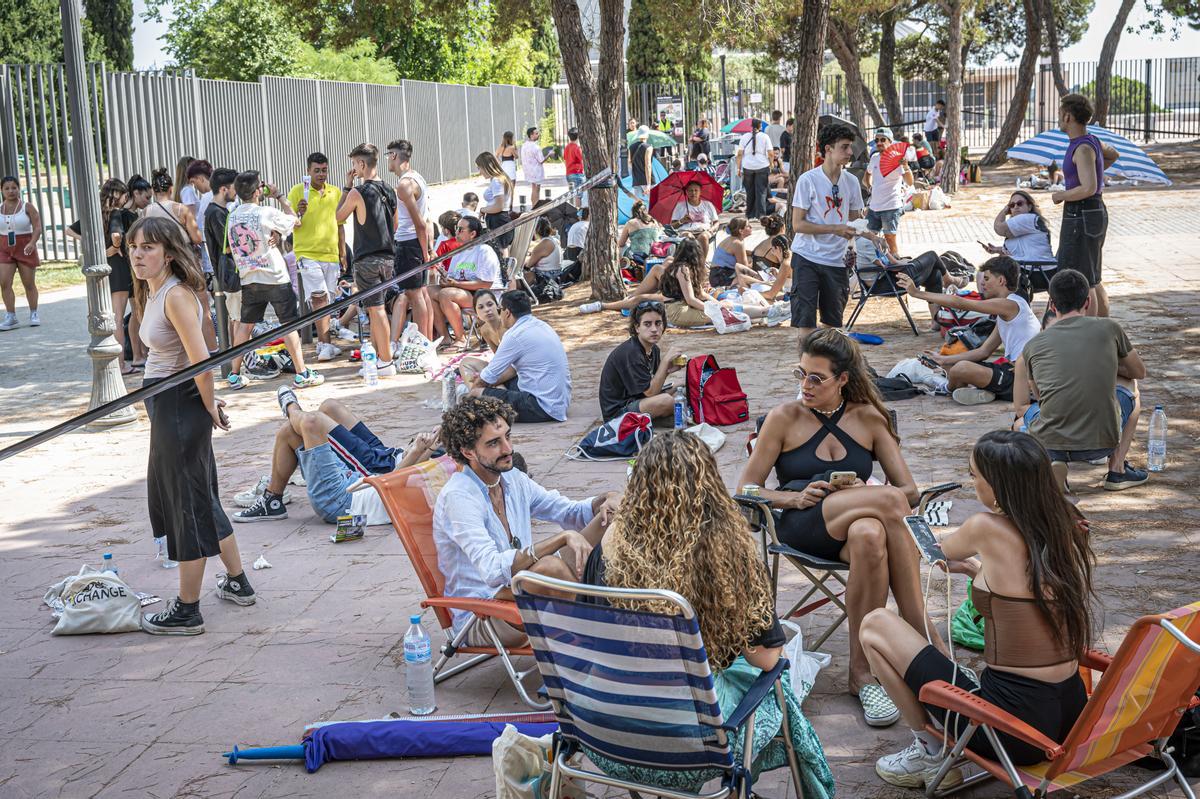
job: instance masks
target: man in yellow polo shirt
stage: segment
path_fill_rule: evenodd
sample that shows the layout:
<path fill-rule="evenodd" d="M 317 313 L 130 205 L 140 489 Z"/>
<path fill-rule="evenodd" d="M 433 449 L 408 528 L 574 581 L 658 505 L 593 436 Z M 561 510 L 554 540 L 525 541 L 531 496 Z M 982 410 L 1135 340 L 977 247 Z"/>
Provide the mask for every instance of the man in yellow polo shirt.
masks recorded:
<path fill-rule="evenodd" d="M 294 250 L 303 290 L 307 295 L 314 310 L 329 304 L 338 294 L 338 281 L 345 258 L 345 235 L 343 226 L 336 222 L 336 212 L 341 200 L 341 189 L 327 182 L 329 169 L 328 158 L 320 152 L 313 152 L 307 158 L 307 175 L 304 181 L 291 188 L 287 201 L 297 212 L 299 219 L 293 231 Z M 341 350 L 332 343 L 329 317 L 323 317 L 316 322 L 318 332 L 317 361 L 329 361 L 341 354 Z"/>

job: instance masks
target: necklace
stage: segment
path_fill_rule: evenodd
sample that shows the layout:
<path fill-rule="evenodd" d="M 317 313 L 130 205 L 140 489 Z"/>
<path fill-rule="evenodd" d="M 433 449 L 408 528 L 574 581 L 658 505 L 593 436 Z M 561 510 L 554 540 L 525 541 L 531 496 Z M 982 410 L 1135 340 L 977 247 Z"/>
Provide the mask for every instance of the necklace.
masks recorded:
<path fill-rule="evenodd" d="M 498 475 L 497 480 L 493 483 L 485 483 L 485 487 L 490 490 L 498 487 L 500 484 L 503 475 Z"/>
<path fill-rule="evenodd" d="M 826 411 L 822 409 L 813 408 L 812 410 L 820 413 L 824 415 L 829 416 L 836 415 L 843 407 L 845 403 L 844 395 L 841 401 L 838 406 L 831 411 Z"/>

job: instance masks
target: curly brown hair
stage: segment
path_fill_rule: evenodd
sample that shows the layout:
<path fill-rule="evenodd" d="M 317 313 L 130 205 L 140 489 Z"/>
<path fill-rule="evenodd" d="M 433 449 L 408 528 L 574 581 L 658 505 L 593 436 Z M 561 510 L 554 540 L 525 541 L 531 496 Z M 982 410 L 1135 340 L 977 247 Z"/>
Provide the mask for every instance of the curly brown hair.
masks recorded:
<path fill-rule="evenodd" d="M 510 405 L 496 398 L 483 396 L 466 396 L 453 408 L 443 414 L 440 432 L 440 442 L 448 454 L 459 464 L 466 465 L 468 461 L 463 454 L 463 450 L 472 448 L 476 445 L 483 427 L 502 419 L 511 427 L 516 420 L 516 413 Z"/>
<path fill-rule="evenodd" d="M 668 589 L 683 595 L 695 609 L 711 667 L 718 671 L 728 667 L 755 639 L 774 624 L 774 608 L 768 577 L 747 524 L 725 486 L 709 449 L 697 436 L 680 430 L 656 434 L 640 453 L 616 517 L 604 540 L 605 582 L 611 587 Z M 645 601 L 627 605 L 646 609 Z"/>

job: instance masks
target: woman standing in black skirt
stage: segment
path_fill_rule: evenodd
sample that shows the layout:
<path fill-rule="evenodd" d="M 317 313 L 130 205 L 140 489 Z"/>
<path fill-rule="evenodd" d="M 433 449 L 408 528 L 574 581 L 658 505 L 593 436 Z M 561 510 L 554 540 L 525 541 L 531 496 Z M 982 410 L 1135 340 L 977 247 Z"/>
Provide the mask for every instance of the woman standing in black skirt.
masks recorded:
<path fill-rule="evenodd" d="M 151 634 L 190 635 L 204 632 L 199 600 L 207 558 L 219 555 L 228 573 L 217 576 L 217 596 L 242 605 L 252 605 L 257 597 L 246 579 L 231 525 L 218 500 L 215 460 L 211 444 L 213 426 L 227 431 L 230 425 L 223 411 L 224 402 L 215 397 L 212 373 L 207 371 L 145 401 L 152 428 L 147 481 L 150 522 L 155 536 L 167 538 L 168 557 L 179 562 L 180 593 L 162 612 L 142 617 L 142 628 Z M 205 285 L 195 253 L 178 224 L 167 218 L 144 218 L 133 224 L 126 237 L 133 274 L 134 301 L 142 316 L 140 336 L 149 349 L 143 385 L 151 385 L 209 356 L 200 322 L 207 312 L 200 299 Z"/>
<path fill-rule="evenodd" d="M 512 217 L 509 212 L 515 187 L 514 182 L 502 168 L 500 163 L 492 153 L 485 152 L 478 155 L 475 162 L 480 171 L 481 176 L 489 178 L 489 184 L 483 195 L 484 206 L 480 209 L 489 230 L 495 230 L 511 221 Z M 497 250 L 502 260 L 507 257 L 515 234 L 510 231 L 492 240 L 491 245 Z"/>

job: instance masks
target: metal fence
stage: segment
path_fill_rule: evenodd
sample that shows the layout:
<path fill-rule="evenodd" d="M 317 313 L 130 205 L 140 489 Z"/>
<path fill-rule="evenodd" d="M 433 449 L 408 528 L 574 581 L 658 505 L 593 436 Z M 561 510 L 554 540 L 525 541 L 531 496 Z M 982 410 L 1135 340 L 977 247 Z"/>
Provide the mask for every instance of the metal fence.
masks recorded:
<path fill-rule="evenodd" d="M 538 126 L 555 99 L 552 90 L 501 85 L 482 87 L 403 80 L 399 86 L 271 77 L 253 83 L 200 79 L 190 73 L 158 71 L 113 74 L 97 63 L 88 67 L 99 178 L 149 175 L 153 168 L 163 166 L 171 170 L 183 154 L 205 159 L 217 166 L 260 170 L 269 181 L 289 186 L 304 173 L 306 156 L 315 150 L 327 153 L 335 164 L 356 145 L 368 140 L 382 147 L 394 139 L 407 138 L 414 143 L 414 164 L 431 183 L 467 178 L 475 172 L 474 159 L 479 152 L 494 150 L 503 131 L 514 130 L 520 142 L 527 127 Z M 0 119 L 13 119 L 0 130 L 0 171 L 20 177 L 28 198 L 41 210 L 46 228 L 39 247 L 44 260 L 78 258 L 76 243 L 64 235 L 74 218 L 67 168 L 69 132 L 62 65 L 0 65 Z"/>
<path fill-rule="evenodd" d="M 1119 61 L 1114 63 L 1110 110 L 1105 126 L 1134 140 L 1153 141 L 1185 140 L 1200 137 L 1200 57 Z M 628 112 L 642 123 L 653 124 L 662 108 L 672 109 L 668 116 L 681 121 L 687 134 L 700 116 L 708 119 L 714 129 L 749 116 L 768 118 L 773 109 L 790 116 L 793 108 L 793 86 L 762 79 L 633 85 L 628 92 Z M 1017 66 L 967 70 L 963 87 L 964 144 L 977 151 L 991 146 L 1008 111 L 1018 80 Z M 1057 124 L 1057 93 L 1048 64 L 1040 66 L 1018 136 L 1027 138 Z M 892 126 L 910 132 L 919 130 L 934 100 L 945 96 L 945 87 L 931 80 L 906 80 L 899 83 L 902 119 Z M 827 74 L 822 77 L 820 112 L 850 118 L 849 98 L 843 74 Z M 1063 63 L 1064 80 L 1068 90 L 1094 97 L 1097 62 Z M 864 82 L 887 119 L 876 73 L 865 73 Z"/>

